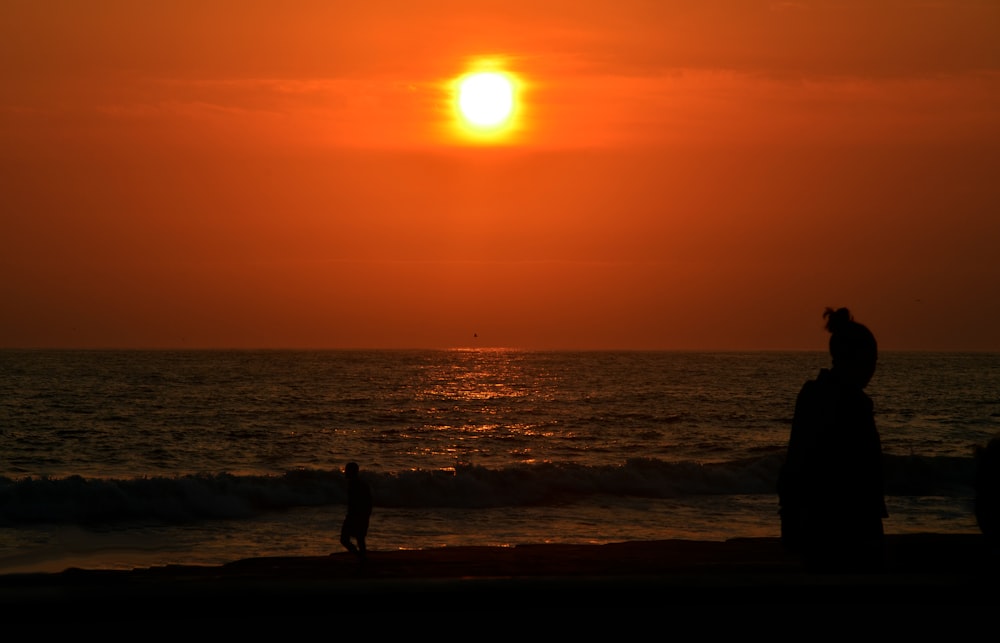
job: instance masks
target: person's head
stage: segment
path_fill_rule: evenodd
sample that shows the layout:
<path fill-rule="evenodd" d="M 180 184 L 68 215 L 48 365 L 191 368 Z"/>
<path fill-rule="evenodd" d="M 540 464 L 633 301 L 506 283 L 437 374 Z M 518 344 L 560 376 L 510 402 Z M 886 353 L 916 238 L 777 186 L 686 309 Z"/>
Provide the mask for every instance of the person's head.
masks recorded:
<path fill-rule="evenodd" d="M 349 462 L 345 468 L 345 476 L 350 479 L 357 478 L 359 474 L 359 465 L 355 462 Z"/>
<path fill-rule="evenodd" d="M 866 326 L 855 321 L 847 308 L 832 309 L 827 307 L 823 315 L 826 320 L 826 328 L 830 333 L 829 348 L 833 363 L 833 369 L 863 389 L 869 383 L 875 371 L 878 354 L 877 343 L 873 334 Z"/>

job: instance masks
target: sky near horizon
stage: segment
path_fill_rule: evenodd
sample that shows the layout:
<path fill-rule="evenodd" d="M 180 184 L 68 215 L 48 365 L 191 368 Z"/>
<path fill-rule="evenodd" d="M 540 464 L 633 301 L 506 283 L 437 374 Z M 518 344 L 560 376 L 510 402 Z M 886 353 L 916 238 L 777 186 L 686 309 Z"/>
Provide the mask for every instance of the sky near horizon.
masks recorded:
<path fill-rule="evenodd" d="M 0 12 L 0 347 L 245 348 L 431 348 L 824 350 L 823 308 L 846 306 L 875 332 L 883 349 L 1000 351 L 1000 3 L 992 0 L 606 1 L 205 0 L 141 3 L 128 0 L 5 0 Z M 455 122 L 454 83 L 463 73 L 482 64 L 502 69 L 517 79 L 517 108 L 509 129 L 487 140 L 470 136 Z"/>

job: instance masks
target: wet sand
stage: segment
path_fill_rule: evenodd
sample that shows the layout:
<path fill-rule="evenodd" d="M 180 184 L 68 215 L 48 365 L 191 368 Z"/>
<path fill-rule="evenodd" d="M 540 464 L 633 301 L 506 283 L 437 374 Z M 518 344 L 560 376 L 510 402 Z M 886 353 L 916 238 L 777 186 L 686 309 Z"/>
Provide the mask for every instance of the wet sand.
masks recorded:
<path fill-rule="evenodd" d="M 988 550 L 981 535 L 907 534 L 887 538 L 887 571 L 876 574 L 805 574 L 795 557 L 784 552 L 776 539 L 752 538 L 713 542 L 677 540 L 590 545 L 527 545 L 515 547 L 454 547 L 408 551 L 374 551 L 364 568 L 350 553 L 338 551 L 324 557 L 252 558 L 217 566 L 164 566 L 122 571 L 70 569 L 57 573 L 0 575 L 0 604 L 5 622 L 40 623 L 55 617 L 59 623 L 172 623 L 208 621 L 240 623 L 248 627 L 257 622 L 324 623 L 326 627 L 354 619 L 372 624 L 390 614 L 404 619 L 480 617 L 494 622 L 494 628 L 510 627 L 522 618 L 565 617 L 561 627 L 595 621 L 612 622 L 624 618 L 633 623 L 704 617 L 704 607 L 730 614 L 802 614 L 839 605 L 856 607 L 850 614 L 911 612 L 914 617 L 953 612 L 969 622 L 977 606 L 998 606 L 1000 557 Z"/>

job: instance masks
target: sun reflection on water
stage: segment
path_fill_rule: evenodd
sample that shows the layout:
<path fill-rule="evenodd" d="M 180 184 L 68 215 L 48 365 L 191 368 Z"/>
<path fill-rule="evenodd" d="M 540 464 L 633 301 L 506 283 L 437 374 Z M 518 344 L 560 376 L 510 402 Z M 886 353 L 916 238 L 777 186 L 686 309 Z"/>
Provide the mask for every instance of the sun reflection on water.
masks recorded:
<path fill-rule="evenodd" d="M 508 423 L 501 420 L 514 414 L 516 403 L 530 397 L 543 401 L 549 398 L 553 376 L 544 372 L 525 370 L 520 351 L 507 349 L 456 349 L 446 364 L 436 363 L 424 370 L 415 398 L 423 404 L 424 425 L 413 429 L 421 433 L 420 449 L 413 456 L 446 456 L 462 463 L 476 457 L 487 458 L 500 447 L 506 455 L 515 454 L 527 463 L 534 462 L 532 441 L 555 434 L 550 421 L 538 423 L 524 422 Z M 531 412 L 522 407 L 516 407 L 517 413 Z M 434 434 L 436 439 L 426 440 Z"/>

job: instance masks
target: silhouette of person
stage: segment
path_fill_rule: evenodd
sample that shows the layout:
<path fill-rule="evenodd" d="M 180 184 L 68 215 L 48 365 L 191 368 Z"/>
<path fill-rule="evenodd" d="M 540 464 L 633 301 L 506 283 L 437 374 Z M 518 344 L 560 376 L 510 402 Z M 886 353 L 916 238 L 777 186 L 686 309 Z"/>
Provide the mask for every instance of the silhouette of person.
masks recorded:
<path fill-rule="evenodd" d="M 367 556 L 366 540 L 373 504 L 369 485 L 360 477 L 359 466 L 356 462 L 349 462 L 345 468 L 345 476 L 347 480 L 347 511 L 341 527 L 340 542 L 349 551 L 358 555 L 361 562 L 366 562 Z"/>
<path fill-rule="evenodd" d="M 985 446 L 977 445 L 974 450 L 976 465 L 974 484 L 974 511 L 977 523 L 993 556 L 997 556 L 996 560 L 1000 562 L 1000 434 L 990 440 Z"/>
<path fill-rule="evenodd" d="M 798 553 L 806 570 L 820 572 L 852 572 L 879 571 L 884 563 L 884 537 L 883 518 L 888 517 L 884 497 L 884 477 L 880 437 L 875 424 L 873 403 L 864 390 L 874 374 L 878 357 L 875 337 L 867 327 L 855 321 L 847 308 L 827 308 L 823 315 L 830 335 L 829 346 L 833 367 L 821 369 L 816 379 L 807 381 L 798 393 L 785 461 L 779 473 L 778 484 L 782 541 L 787 550 Z"/>

